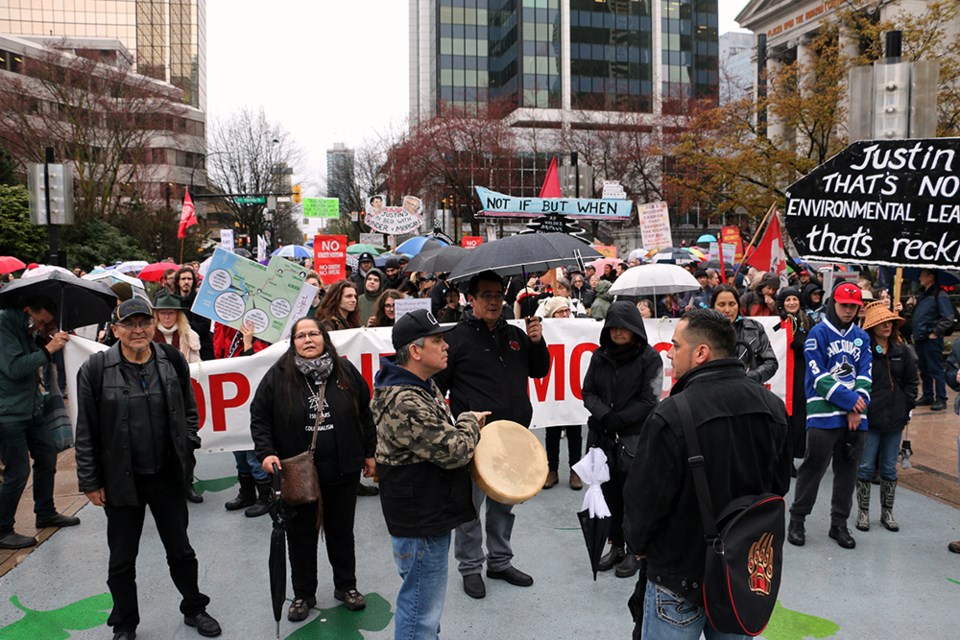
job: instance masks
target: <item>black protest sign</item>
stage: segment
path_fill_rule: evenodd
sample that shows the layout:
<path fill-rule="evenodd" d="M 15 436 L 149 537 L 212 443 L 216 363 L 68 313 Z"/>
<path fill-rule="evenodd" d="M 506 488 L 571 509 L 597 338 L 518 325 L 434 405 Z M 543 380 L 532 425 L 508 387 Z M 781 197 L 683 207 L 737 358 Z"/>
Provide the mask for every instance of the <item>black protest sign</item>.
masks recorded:
<path fill-rule="evenodd" d="M 792 185 L 787 191 L 786 227 L 800 255 L 806 259 L 909 267 L 954 268 L 960 263 L 960 137 L 922 140 L 862 141 L 853 144 Z"/>

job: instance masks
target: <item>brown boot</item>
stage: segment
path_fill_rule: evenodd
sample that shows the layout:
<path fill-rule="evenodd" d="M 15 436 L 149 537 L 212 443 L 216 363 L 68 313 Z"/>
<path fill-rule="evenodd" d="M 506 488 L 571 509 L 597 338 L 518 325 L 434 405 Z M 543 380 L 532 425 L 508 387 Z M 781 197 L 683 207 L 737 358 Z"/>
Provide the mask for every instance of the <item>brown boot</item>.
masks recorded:
<path fill-rule="evenodd" d="M 581 480 L 576 472 L 571 470 L 570 474 L 569 485 L 572 490 L 578 491 L 583 488 L 583 484 Z"/>
<path fill-rule="evenodd" d="M 553 487 L 558 484 L 559 480 L 559 476 L 557 471 L 551 469 L 548 474 L 543 486 L 544 489 L 549 489 Z"/>

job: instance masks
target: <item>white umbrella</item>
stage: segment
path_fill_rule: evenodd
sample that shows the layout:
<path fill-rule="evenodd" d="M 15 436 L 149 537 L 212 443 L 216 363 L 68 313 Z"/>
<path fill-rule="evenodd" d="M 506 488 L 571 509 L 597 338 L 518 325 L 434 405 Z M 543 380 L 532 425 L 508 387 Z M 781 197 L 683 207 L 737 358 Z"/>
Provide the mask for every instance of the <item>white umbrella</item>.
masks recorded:
<path fill-rule="evenodd" d="M 609 291 L 611 295 L 631 296 L 650 295 L 660 295 L 699 290 L 701 286 L 690 272 L 675 264 L 655 264 L 641 265 L 630 268 L 616 279 Z"/>
<path fill-rule="evenodd" d="M 72 272 L 65 268 L 53 265 L 40 265 L 34 268 L 24 271 L 20 278 L 29 278 L 38 277 L 53 272 L 59 272 L 73 276 Z"/>
<path fill-rule="evenodd" d="M 128 283 L 131 287 L 133 294 L 149 300 L 144 284 L 140 279 L 115 271 L 99 271 L 101 272 L 91 273 L 83 276 L 83 280 L 98 281 L 102 282 L 108 286 L 111 286 L 119 282 Z"/>
<path fill-rule="evenodd" d="M 113 271 L 124 273 L 138 273 L 150 264 L 146 261 L 139 260 L 137 261 L 130 261 L 121 263 L 112 268 Z"/>

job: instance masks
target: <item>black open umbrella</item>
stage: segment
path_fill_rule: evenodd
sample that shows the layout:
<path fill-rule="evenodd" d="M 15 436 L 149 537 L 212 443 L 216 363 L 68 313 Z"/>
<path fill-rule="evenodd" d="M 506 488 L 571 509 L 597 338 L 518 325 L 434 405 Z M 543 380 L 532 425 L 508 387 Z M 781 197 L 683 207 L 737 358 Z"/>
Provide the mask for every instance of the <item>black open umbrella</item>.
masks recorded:
<path fill-rule="evenodd" d="M 582 268 L 583 262 L 603 256 L 584 241 L 563 233 L 532 233 L 516 235 L 483 244 L 469 251 L 452 272 L 447 280 L 452 281 L 467 279 L 485 270 L 493 270 L 501 276 L 524 275 L 528 273 L 540 272 L 557 267 L 578 266 Z"/>
<path fill-rule="evenodd" d="M 406 268 L 408 272 L 450 273 L 468 253 L 467 249 L 457 246 L 447 246 L 422 251 L 410 260 Z"/>
<path fill-rule="evenodd" d="M 286 551 L 285 528 L 286 520 L 280 490 L 280 473 L 278 467 L 274 465 L 273 481 L 274 499 L 269 512 L 273 521 L 268 564 L 269 572 L 269 579 L 273 612 L 276 623 L 276 637 L 280 639 L 280 623 L 283 605 L 286 598 Z"/>
<path fill-rule="evenodd" d="M 83 326 L 101 323 L 107 321 L 116 305 L 117 295 L 103 282 L 81 279 L 68 272 L 60 270 L 52 270 L 41 275 L 16 280 L 0 290 L 0 307 L 6 308 L 15 306 L 21 297 L 27 295 L 43 295 L 57 304 L 59 308 L 55 321 L 61 329 L 67 331 Z"/>

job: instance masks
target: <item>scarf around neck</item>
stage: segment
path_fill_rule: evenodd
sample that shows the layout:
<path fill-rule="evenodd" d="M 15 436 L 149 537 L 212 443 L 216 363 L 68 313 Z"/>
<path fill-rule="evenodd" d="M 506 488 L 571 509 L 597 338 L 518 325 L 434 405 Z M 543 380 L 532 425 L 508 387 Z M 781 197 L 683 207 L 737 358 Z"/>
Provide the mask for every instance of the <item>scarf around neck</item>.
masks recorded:
<path fill-rule="evenodd" d="M 311 359 L 302 358 L 300 355 L 294 355 L 294 361 L 297 368 L 301 373 L 316 384 L 321 384 L 326 381 L 333 368 L 333 362 L 331 357 L 327 352 L 317 358 Z"/>

